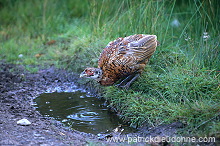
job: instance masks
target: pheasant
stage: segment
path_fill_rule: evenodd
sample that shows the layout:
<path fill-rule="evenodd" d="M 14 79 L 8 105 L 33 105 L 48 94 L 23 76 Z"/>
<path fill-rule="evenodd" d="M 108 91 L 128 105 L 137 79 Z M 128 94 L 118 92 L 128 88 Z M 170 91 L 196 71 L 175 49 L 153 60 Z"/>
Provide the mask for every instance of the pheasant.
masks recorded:
<path fill-rule="evenodd" d="M 80 77 L 85 77 L 94 79 L 100 83 L 100 84 L 105 86 L 109 85 L 113 85 L 116 82 L 121 79 L 124 79 L 116 86 L 123 88 L 128 89 L 131 83 L 137 79 L 143 71 L 146 64 L 155 51 L 159 43 L 157 40 L 157 36 L 155 35 L 137 34 L 129 36 L 128 36 L 124 38 L 120 37 L 113 41 L 109 42 L 107 46 L 105 47 L 100 55 L 98 62 L 98 68 L 94 68 L 90 67 L 85 69 L 80 75 Z"/>

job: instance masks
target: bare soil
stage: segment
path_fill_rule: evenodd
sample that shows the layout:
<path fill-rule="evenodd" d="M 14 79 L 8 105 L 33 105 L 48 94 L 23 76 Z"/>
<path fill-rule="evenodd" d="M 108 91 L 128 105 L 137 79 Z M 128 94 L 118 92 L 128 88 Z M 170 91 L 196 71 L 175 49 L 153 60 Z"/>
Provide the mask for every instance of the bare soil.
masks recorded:
<path fill-rule="evenodd" d="M 48 66 L 39 70 L 37 73 L 31 73 L 24 69 L 23 65 L 17 65 L 5 63 L 4 61 L 0 61 L 0 145 L 85 145 L 89 144 L 112 145 L 117 145 L 117 143 L 112 143 L 108 142 L 104 139 L 100 140 L 98 136 L 73 130 L 69 128 L 64 126 L 59 122 L 50 118 L 44 117 L 34 108 L 33 103 L 33 99 L 40 95 L 41 93 L 45 93 L 49 89 L 54 90 L 58 87 L 60 89 L 64 88 L 68 89 L 70 84 L 79 85 L 78 80 L 78 75 L 65 71 L 67 70 L 57 69 L 52 66 Z M 170 136 L 174 135 L 178 128 L 182 128 L 182 124 L 178 122 L 167 125 L 163 125 L 155 128 L 151 128 L 145 127 L 140 128 L 138 132 L 130 134 L 130 136 L 153 136 L 151 137 L 160 136 Z M 17 121 L 24 118 L 28 119 L 32 124 L 28 126 L 17 125 Z M 165 143 L 155 144 L 158 145 L 169 145 L 171 144 Z M 136 144 L 140 146 L 140 143 Z M 91 88 L 87 86 L 88 89 Z"/>
<path fill-rule="evenodd" d="M 3 62 L 0 62 L 0 128 L 0 145 L 62 145 L 85 145 L 90 141 L 95 140 L 92 135 L 72 130 L 63 126 L 62 124 L 54 120 L 46 118 L 40 115 L 35 109 L 32 105 L 34 98 L 40 94 L 46 92 L 47 88 L 57 87 L 61 87 L 67 82 L 74 82 L 74 77 L 70 74 L 63 70 L 58 70 L 53 67 L 49 67 L 46 69 L 41 69 L 36 73 L 30 73 L 24 69 L 21 65 L 17 65 L 7 64 Z M 28 126 L 17 125 L 17 121 L 24 118 L 28 119 L 32 124 Z"/>

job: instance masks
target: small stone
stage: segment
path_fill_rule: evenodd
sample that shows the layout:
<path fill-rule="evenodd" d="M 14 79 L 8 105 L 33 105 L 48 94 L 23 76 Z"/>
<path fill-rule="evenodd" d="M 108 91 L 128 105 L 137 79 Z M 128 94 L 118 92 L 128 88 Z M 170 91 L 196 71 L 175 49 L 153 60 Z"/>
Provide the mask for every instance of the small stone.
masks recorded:
<path fill-rule="evenodd" d="M 26 119 L 22 119 L 18 121 L 17 122 L 18 125 L 26 126 L 31 125 L 31 122 Z"/>

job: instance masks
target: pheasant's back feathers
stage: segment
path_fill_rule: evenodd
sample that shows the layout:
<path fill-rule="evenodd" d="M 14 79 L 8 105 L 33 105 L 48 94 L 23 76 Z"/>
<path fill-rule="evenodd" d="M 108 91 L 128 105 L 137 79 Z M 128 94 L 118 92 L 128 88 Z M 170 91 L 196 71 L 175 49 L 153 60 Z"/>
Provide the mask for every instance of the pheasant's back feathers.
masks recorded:
<path fill-rule="evenodd" d="M 140 34 L 136 35 L 132 35 L 124 38 L 119 38 L 113 41 L 109 42 L 107 46 L 105 47 L 100 55 L 99 61 L 98 62 L 98 66 L 103 72 L 102 78 L 99 82 L 103 85 L 111 85 L 121 78 L 136 73 L 140 73 L 143 71 L 144 67 L 148 61 L 155 51 L 158 44 L 157 38 L 156 35 L 151 35 Z"/>

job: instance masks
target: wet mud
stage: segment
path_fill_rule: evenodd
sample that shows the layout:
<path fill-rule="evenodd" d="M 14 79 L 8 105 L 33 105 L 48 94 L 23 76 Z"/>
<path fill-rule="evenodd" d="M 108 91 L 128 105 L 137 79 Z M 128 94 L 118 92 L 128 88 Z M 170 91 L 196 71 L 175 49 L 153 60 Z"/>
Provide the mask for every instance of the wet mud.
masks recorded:
<path fill-rule="evenodd" d="M 30 73 L 25 70 L 23 66 L 17 65 L 7 64 L 1 61 L 0 66 L 0 131 L 0 145 L 38 145 L 42 144 L 51 145 L 69 145 L 73 144 L 80 145 L 84 145 L 88 143 L 88 141 L 93 140 L 93 137 L 88 134 L 77 131 L 64 127 L 60 122 L 44 117 L 38 112 L 37 112 L 33 106 L 33 99 L 37 97 L 40 94 L 49 90 L 56 90 L 56 87 L 64 88 L 68 88 L 68 86 L 74 82 L 73 74 L 69 74 L 63 70 L 58 70 L 53 67 L 49 67 L 46 69 L 41 69 L 36 73 Z M 28 126 L 17 125 L 17 121 L 24 118 L 28 119 L 32 124 Z"/>
<path fill-rule="evenodd" d="M 23 65 L 15 65 L 6 63 L 2 60 L 0 63 L 0 134 L 0 145 L 70 145 L 82 145 L 98 143 L 100 144 L 117 145 L 117 142 L 108 142 L 104 139 L 109 136 L 111 137 L 114 136 L 114 133 L 98 135 L 77 131 L 63 125 L 62 122 L 44 116 L 39 113 L 34 106 L 34 99 L 41 94 L 46 92 L 49 93 L 59 91 L 71 91 L 77 86 L 75 85 L 79 86 L 79 82 L 78 75 L 61 69 L 57 69 L 53 66 L 49 66 L 42 68 L 36 73 L 31 73 L 24 69 Z M 125 136 L 165 136 L 174 135 L 177 129 L 182 127 L 182 123 L 174 123 L 169 125 L 153 128 L 141 127 L 137 133 L 132 133 L 124 135 Z M 28 126 L 17 125 L 17 121 L 24 118 L 27 119 L 32 123 Z M 84 85 L 82 87 L 88 90 L 92 88 Z M 122 132 L 117 133 L 116 131 L 115 135 L 123 136 Z"/>

